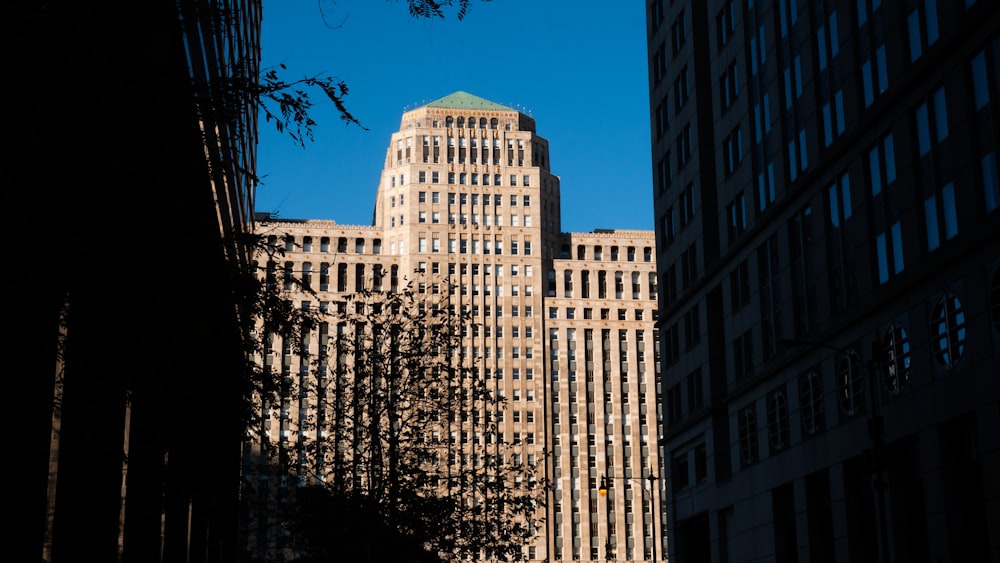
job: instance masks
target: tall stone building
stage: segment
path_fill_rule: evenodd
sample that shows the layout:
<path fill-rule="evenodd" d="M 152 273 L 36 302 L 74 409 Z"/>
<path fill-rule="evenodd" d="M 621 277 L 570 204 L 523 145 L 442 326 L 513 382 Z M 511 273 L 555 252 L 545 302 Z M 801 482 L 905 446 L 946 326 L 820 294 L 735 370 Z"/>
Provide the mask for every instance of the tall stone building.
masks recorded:
<path fill-rule="evenodd" d="M 997 173 L 998 103 L 1000 99 L 1000 3 L 983 0 L 859 0 L 855 1 L 747 0 L 654 0 L 646 1 L 651 125 L 665 415 L 664 440 L 671 496 L 670 557 L 678 562 L 783 561 L 1000 561 L 1000 244 L 1000 186 Z"/>
<path fill-rule="evenodd" d="M 560 180 L 550 169 L 548 141 L 536 133 L 534 119 L 516 110 L 460 91 L 403 114 L 399 131 L 392 134 L 376 196 L 373 226 L 345 226 L 330 221 L 259 218 L 260 231 L 287 251 L 273 273 L 293 272 L 316 291 L 314 298 L 290 283 L 284 289 L 304 306 L 330 312 L 349 294 L 371 288 L 397 291 L 410 282 L 413 290 L 467 310 L 479 326 L 464 337 L 462 346 L 508 403 L 498 420 L 506 441 L 520 443 L 523 462 L 544 462 L 543 474 L 551 484 L 537 541 L 523 548 L 528 560 L 650 560 L 663 554 L 658 448 L 658 360 L 655 329 L 657 288 L 652 231 L 597 230 L 590 233 L 562 233 L 560 226 Z M 290 374 L 309 369 L 305 359 L 275 340 L 273 363 Z M 322 342 L 318 337 L 309 343 L 314 356 Z M 273 438 L 282 439 L 276 424 Z"/>

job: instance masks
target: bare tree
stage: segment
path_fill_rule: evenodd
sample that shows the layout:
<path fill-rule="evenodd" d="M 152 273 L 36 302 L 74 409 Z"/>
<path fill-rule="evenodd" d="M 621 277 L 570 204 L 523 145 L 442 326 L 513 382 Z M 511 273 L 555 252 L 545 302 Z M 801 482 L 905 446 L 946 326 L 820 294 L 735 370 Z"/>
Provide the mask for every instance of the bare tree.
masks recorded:
<path fill-rule="evenodd" d="M 270 552 L 303 561 L 318 561 L 333 555 L 359 561 L 406 557 L 434 561 L 446 556 L 521 560 L 523 548 L 540 522 L 545 483 L 535 473 L 544 466 L 521 463 L 521 444 L 506 442 L 496 423 L 504 406 L 495 383 L 463 344 L 463 337 L 472 331 L 473 318 L 446 300 L 415 292 L 410 284 L 396 291 L 369 288 L 343 297 L 327 311 L 296 309 L 284 287 L 302 288 L 301 280 L 282 278 L 270 256 L 263 265 L 260 285 L 263 320 L 257 352 L 262 360 L 252 403 L 262 413 L 251 427 L 255 454 L 248 474 L 248 500 L 259 502 L 256 534 L 277 539 Z M 298 357 L 299 371 L 293 372 L 274 352 Z"/>

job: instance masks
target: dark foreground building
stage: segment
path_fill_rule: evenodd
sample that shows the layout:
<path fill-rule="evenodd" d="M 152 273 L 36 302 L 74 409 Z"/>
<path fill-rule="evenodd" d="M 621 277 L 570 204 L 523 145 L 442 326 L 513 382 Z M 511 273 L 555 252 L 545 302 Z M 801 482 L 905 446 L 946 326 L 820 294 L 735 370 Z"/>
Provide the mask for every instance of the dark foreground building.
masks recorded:
<path fill-rule="evenodd" d="M 24 242 L 8 256 L 8 306 L 4 316 L 9 354 L 7 396 L 19 422 L 9 444 L 7 471 L 10 488 L 4 559 L 12 561 L 232 561 L 236 559 L 241 432 L 239 402 L 244 365 L 240 311 L 232 283 L 247 261 L 235 238 L 250 222 L 257 118 L 252 106 L 232 103 L 230 75 L 256 76 L 259 53 L 260 1 L 213 1 L 184 0 L 148 2 L 22 2 L 9 5 L 8 96 L 5 199 L 9 233 Z"/>
<path fill-rule="evenodd" d="M 665 412 L 664 455 L 669 465 L 669 556 L 678 563 L 746 561 L 1000 561 L 1000 200 L 996 140 L 1000 132 L 1000 3 L 983 0 L 818 0 L 655 0 L 647 2 L 650 102 Z"/>

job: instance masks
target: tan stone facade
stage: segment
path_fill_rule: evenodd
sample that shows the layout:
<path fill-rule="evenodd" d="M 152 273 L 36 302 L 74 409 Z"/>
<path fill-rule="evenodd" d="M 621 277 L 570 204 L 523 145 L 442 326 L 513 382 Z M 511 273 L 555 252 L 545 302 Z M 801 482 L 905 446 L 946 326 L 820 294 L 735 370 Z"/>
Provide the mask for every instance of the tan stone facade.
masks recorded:
<path fill-rule="evenodd" d="M 609 535 L 615 560 L 647 560 L 662 552 L 659 485 L 660 463 L 657 448 L 658 378 L 655 330 L 656 288 L 654 236 L 652 231 L 601 231 L 569 234 L 560 232 L 560 179 L 549 171 L 548 141 L 537 135 L 532 117 L 461 92 L 403 114 L 400 130 L 391 136 L 375 202 L 373 226 L 343 226 L 330 221 L 261 219 L 259 231 L 287 251 L 274 268 L 287 270 L 310 285 L 315 297 L 290 284 L 284 288 L 304 306 L 330 311 L 343 296 L 365 288 L 397 289 L 410 282 L 415 291 L 469 310 L 480 327 L 468 334 L 462 348 L 488 374 L 507 403 L 499 425 L 508 442 L 520 442 L 523 462 L 544 461 L 544 474 L 551 483 L 543 526 L 523 554 L 531 560 L 605 560 Z M 278 360 L 283 347 L 275 342 L 271 362 L 293 373 L 309 368 L 294 353 Z M 610 506 L 597 492 L 603 476 L 608 479 Z M 323 344 L 318 337 L 309 341 L 315 355 Z M 273 437 L 280 438 L 280 424 L 273 425 Z"/>

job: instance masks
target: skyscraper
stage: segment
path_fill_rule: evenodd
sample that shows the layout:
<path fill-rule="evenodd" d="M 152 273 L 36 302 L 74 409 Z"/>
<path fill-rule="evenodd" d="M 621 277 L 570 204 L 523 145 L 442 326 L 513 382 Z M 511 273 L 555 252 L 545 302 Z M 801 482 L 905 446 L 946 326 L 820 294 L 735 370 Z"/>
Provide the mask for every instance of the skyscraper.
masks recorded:
<path fill-rule="evenodd" d="M 1000 549 L 1000 512 L 998 500 L 1000 401 L 1000 193 L 997 158 L 1000 46 L 997 3 L 980 0 L 944 1 L 653 0 L 647 2 L 650 109 L 665 418 L 664 441 L 670 495 L 669 554 L 679 562 L 995 560 Z"/>
<path fill-rule="evenodd" d="M 657 367 L 655 320 L 656 282 L 652 231 L 595 230 L 589 233 L 562 233 L 560 227 L 560 180 L 550 169 L 548 140 L 537 134 L 533 117 L 461 91 L 404 113 L 398 131 L 392 134 L 378 185 L 372 226 L 347 226 L 332 222 L 259 217 L 260 232 L 285 249 L 285 257 L 267 266 L 275 280 L 291 272 L 318 293 L 313 298 L 291 283 L 285 287 L 290 297 L 324 313 L 343 306 L 345 296 L 368 289 L 398 290 L 409 282 L 416 293 L 443 299 L 451 306 L 468 311 L 478 325 L 463 338 L 461 358 L 486 375 L 494 393 L 506 398 L 506 410 L 495 414 L 506 442 L 520 444 L 519 460 L 544 464 L 542 473 L 550 483 L 537 541 L 523 548 L 528 560 L 648 560 L 662 553 L 659 485 Z M 275 338 L 270 364 L 291 374 L 310 369 L 308 356 L 317 356 L 322 338 L 312 339 L 304 356 Z M 295 435 L 276 422 L 271 440 L 295 440 Z M 456 429 L 456 443 L 481 441 Z M 276 412 L 275 419 L 296 419 L 295 404 L 285 413 Z"/>

